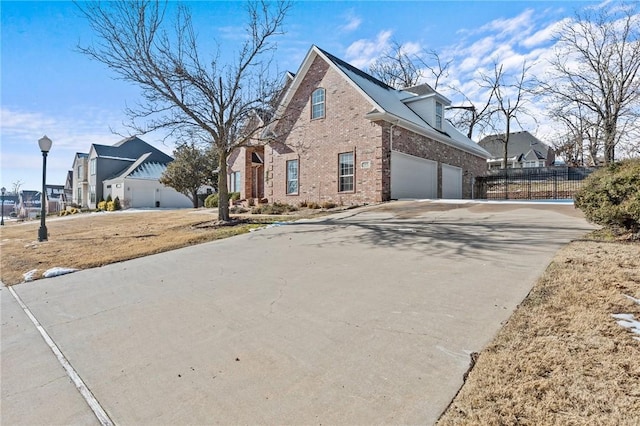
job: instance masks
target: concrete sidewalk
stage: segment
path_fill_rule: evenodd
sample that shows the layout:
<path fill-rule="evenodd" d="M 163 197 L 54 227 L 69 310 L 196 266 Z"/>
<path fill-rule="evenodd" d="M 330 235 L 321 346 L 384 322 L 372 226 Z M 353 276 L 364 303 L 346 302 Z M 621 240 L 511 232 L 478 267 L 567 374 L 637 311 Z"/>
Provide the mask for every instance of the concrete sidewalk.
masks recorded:
<path fill-rule="evenodd" d="M 321 220 L 297 222 L 215 242 L 14 287 L 116 424 L 432 424 L 457 392 L 469 363 L 469 353 L 482 350 L 526 295 L 560 246 L 592 229 L 570 206 L 498 206 L 400 202 L 350 211 Z M 77 424 L 96 422 L 52 355 L 21 317 L 21 311 L 2 289 L 2 424 L 60 423 Z M 50 395 L 45 388 L 56 385 L 56 395 Z"/>

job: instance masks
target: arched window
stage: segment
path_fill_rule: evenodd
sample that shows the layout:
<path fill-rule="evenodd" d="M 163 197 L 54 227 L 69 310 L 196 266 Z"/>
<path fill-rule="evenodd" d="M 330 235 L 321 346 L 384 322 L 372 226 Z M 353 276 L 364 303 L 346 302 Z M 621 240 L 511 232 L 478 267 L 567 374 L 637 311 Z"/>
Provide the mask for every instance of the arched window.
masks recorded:
<path fill-rule="evenodd" d="M 311 96 L 311 119 L 325 118 L 325 91 L 323 88 L 319 88 L 314 90 Z"/>

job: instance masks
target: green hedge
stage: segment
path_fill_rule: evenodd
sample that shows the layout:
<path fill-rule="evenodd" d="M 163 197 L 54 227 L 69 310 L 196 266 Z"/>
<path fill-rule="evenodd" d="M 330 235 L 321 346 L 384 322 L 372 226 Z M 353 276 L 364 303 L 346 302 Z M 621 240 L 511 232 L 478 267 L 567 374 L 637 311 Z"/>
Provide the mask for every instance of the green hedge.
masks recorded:
<path fill-rule="evenodd" d="M 622 161 L 601 169 L 591 174 L 585 181 L 584 185 L 575 195 L 575 206 L 583 211 L 587 220 L 593 223 L 598 224 L 616 231 L 621 230 L 638 233 L 640 226 L 640 159 Z"/>

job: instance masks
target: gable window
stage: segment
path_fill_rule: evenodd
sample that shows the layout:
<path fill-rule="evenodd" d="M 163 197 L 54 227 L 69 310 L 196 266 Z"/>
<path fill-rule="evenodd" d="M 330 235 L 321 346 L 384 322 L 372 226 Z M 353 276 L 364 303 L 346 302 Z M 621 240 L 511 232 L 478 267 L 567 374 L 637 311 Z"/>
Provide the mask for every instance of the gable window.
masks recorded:
<path fill-rule="evenodd" d="M 238 172 L 232 172 L 230 176 L 230 179 L 229 192 L 240 192 L 241 184 L 241 174 L 238 170 Z"/>
<path fill-rule="evenodd" d="M 443 115 L 443 106 L 440 102 L 436 102 L 436 119 L 435 124 L 437 129 L 442 129 Z"/>
<path fill-rule="evenodd" d="M 354 154 L 355 153 L 351 152 L 339 154 L 339 192 L 348 192 L 354 190 Z"/>
<path fill-rule="evenodd" d="M 90 160 L 90 173 L 91 175 L 95 175 L 96 173 L 96 159 L 94 158 Z"/>
<path fill-rule="evenodd" d="M 77 204 L 82 205 L 83 200 L 82 199 L 82 188 L 77 188 Z"/>
<path fill-rule="evenodd" d="M 286 191 L 287 194 L 298 194 L 298 160 L 288 160 L 287 163 L 287 167 L 286 171 L 287 175 L 286 178 L 287 182 Z"/>
<path fill-rule="evenodd" d="M 79 181 L 83 181 L 84 179 L 84 174 L 83 165 L 81 164 L 79 165 L 78 166 L 78 179 Z"/>
<path fill-rule="evenodd" d="M 323 88 L 319 88 L 312 92 L 311 101 L 311 119 L 325 118 L 325 91 Z"/>

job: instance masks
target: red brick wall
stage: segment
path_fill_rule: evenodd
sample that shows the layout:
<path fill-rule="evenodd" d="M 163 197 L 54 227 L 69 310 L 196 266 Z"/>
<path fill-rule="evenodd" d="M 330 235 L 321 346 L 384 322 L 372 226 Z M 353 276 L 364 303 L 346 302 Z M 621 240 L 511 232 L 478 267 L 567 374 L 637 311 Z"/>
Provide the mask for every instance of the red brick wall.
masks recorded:
<path fill-rule="evenodd" d="M 393 150 L 398 151 L 418 157 L 433 160 L 438 162 L 438 197 L 442 197 L 442 163 L 462 168 L 463 176 L 463 187 L 462 194 L 463 198 L 471 198 L 473 178 L 483 174 L 487 169 L 487 165 L 486 160 L 461 150 L 452 146 L 441 143 L 429 138 L 396 126 L 393 129 Z M 389 137 L 389 123 L 384 124 L 385 139 Z"/>
<path fill-rule="evenodd" d="M 331 202 L 348 205 L 384 201 L 383 192 L 382 168 L 384 159 L 380 126 L 372 123 L 363 116 L 374 108 L 353 86 L 321 59 L 316 58 L 285 112 L 284 117 L 274 131 L 279 137 L 279 143 L 273 143 L 265 148 L 265 195 L 269 200 L 294 204 L 304 201 Z M 338 153 L 354 151 L 355 187 L 353 192 L 338 193 Z M 286 195 L 286 160 L 299 159 L 299 195 Z M 318 87 L 325 88 L 325 118 L 310 120 L 310 95 Z M 369 162 L 369 168 L 362 168 L 362 162 Z"/>

